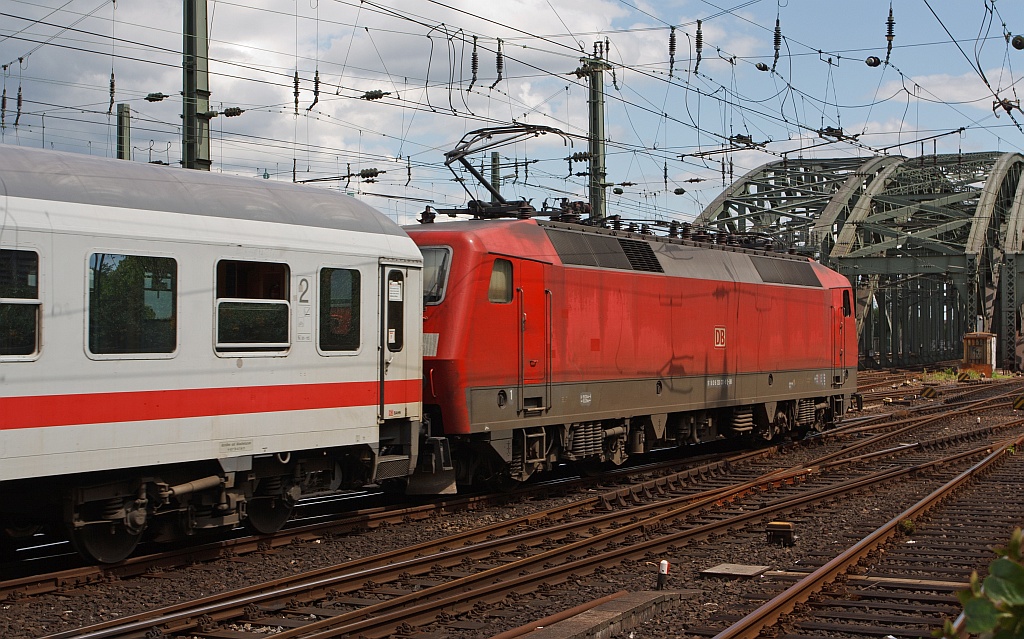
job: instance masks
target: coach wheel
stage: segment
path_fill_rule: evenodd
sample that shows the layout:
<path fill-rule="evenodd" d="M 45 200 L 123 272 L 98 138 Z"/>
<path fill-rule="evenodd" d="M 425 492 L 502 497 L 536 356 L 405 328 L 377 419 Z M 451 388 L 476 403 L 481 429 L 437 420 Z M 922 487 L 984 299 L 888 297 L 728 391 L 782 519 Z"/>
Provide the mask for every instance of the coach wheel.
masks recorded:
<path fill-rule="evenodd" d="M 120 562 L 128 557 L 135 549 L 142 535 L 142 530 L 135 532 L 130 532 L 122 521 L 89 524 L 75 528 L 71 534 L 72 542 L 79 553 L 91 561 L 107 564 Z"/>
<path fill-rule="evenodd" d="M 256 494 L 247 501 L 246 508 L 247 515 L 246 524 L 253 531 L 262 534 L 271 534 L 277 532 L 291 516 L 294 504 L 300 494 L 296 486 L 286 487 L 284 477 L 266 477 L 261 480 Z"/>
<path fill-rule="evenodd" d="M 293 506 L 281 497 L 254 497 L 247 502 L 246 508 L 247 516 L 246 525 L 256 533 L 265 534 L 271 534 L 280 530 L 292 514 Z"/>

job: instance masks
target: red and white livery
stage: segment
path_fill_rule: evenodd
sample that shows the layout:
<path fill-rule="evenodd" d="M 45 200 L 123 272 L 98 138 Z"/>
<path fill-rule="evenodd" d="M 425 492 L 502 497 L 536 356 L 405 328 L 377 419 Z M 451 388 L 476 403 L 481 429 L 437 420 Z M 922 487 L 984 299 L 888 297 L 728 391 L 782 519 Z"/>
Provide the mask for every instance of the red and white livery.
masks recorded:
<path fill-rule="evenodd" d="M 65 527 L 84 554 L 104 563 L 125 558 L 144 534 L 171 540 L 198 530 L 247 522 L 261 532 L 279 528 L 301 495 L 405 478 L 415 466 L 421 407 L 421 255 L 402 229 L 370 207 L 335 192 L 297 185 L 7 146 L 0 148 L 0 496 L 0 528 L 8 539 L 45 527 Z"/>

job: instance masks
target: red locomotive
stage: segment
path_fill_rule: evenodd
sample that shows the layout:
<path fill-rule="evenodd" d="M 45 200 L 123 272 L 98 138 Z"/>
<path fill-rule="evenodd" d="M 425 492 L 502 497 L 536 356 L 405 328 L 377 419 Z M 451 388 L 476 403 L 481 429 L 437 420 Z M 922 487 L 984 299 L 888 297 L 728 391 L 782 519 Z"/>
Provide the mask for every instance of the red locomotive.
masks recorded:
<path fill-rule="evenodd" d="M 842 276 L 807 258 L 699 241 L 535 219 L 505 219 L 426 224 L 406 229 L 424 254 L 424 410 L 429 436 L 448 438 L 460 483 L 491 479 L 521 481 L 561 463 L 614 464 L 652 449 L 746 435 L 766 438 L 827 428 L 841 417 L 856 386 L 856 338 L 850 283 Z"/>

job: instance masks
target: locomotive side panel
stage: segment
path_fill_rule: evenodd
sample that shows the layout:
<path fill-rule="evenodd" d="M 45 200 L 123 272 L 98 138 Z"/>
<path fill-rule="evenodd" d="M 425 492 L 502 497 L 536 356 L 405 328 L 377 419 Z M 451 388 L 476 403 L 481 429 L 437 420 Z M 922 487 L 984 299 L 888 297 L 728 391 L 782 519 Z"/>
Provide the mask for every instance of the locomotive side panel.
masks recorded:
<path fill-rule="evenodd" d="M 848 285 L 838 276 L 805 260 L 753 251 L 723 249 L 683 242 L 659 242 L 604 230 L 530 221 L 440 224 L 430 230 L 409 230 L 425 252 L 442 243 L 451 253 L 451 277 L 465 283 L 467 273 L 479 269 L 476 286 L 454 288 L 426 312 L 425 331 L 437 334 L 438 349 L 425 358 L 427 397 L 443 426 L 431 430 L 449 435 L 471 468 L 460 474 L 500 475 L 504 463 L 515 480 L 564 460 L 620 461 L 653 446 L 691 443 L 744 433 L 770 437 L 793 430 L 824 427 L 843 413 L 845 398 L 856 385 L 841 356 L 849 341 L 835 304 Z M 484 275 L 505 260 L 514 282 L 503 299 L 489 298 Z M 543 287 L 543 304 L 529 294 Z"/>

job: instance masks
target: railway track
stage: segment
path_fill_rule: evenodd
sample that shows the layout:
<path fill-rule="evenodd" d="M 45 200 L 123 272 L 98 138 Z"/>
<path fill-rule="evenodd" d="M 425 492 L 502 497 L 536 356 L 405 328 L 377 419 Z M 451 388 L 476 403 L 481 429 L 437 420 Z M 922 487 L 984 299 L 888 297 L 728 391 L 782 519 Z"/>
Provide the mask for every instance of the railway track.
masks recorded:
<path fill-rule="evenodd" d="M 390 553 L 211 598 L 53 636 L 117 637 L 140 636 L 158 631 L 164 636 L 247 637 L 269 629 L 280 629 L 278 637 L 381 636 L 439 625 L 471 632 L 473 624 L 489 625 L 487 614 L 498 615 L 525 592 L 537 597 L 549 592 L 556 598 L 561 584 L 571 584 L 627 566 L 642 565 L 666 554 L 679 554 L 702 539 L 731 537 L 737 530 L 761 534 L 768 517 L 789 516 L 841 500 L 852 491 L 882 490 L 888 485 L 928 484 L 934 475 L 948 474 L 952 466 L 980 456 L 998 438 L 993 434 L 1021 427 L 1008 421 L 1002 429 L 977 429 L 911 445 L 885 447 L 891 433 L 874 435 L 879 451 L 849 447 L 844 461 L 832 453 L 781 470 L 773 460 L 754 461 L 729 473 L 723 468 L 696 474 L 687 482 L 662 478 L 640 488 L 626 487 L 592 501 L 477 530 L 397 553 Z M 959 450 L 939 460 L 933 450 Z"/>
<path fill-rule="evenodd" d="M 466 511 L 480 511 L 506 503 L 561 495 L 573 491 L 588 491 L 599 485 L 604 495 L 614 494 L 621 499 L 633 492 L 648 492 L 650 486 L 672 480 L 681 481 L 688 477 L 704 477 L 733 465 L 740 465 L 751 459 L 773 454 L 776 448 L 768 447 L 761 450 L 707 454 L 681 460 L 670 460 L 614 470 L 600 477 L 573 477 L 524 486 L 513 492 L 472 495 L 412 505 L 404 504 L 364 508 L 308 523 L 302 523 L 318 517 L 303 517 L 276 534 L 248 535 L 209 541 L 132 558 L 115 565 L 77 565 L 72 568 L 56 568 L 67 561 L 78 562 L 75 553 L 55 544 L 55 554 L 40 557 L 35 553 L 29 554 L 28 560 L 4 566 L 5 579 L 0 582 L 0 600 L 34 596 L 66 589 L 131 578 L 199 563 L 274 551 L 298 543 L 316 543 L 321 540 L 420 521 Z M 581 500 L 573 500 L 575 509 L 599 502 L 600 497 L 592 496 Z M 629 488 L 609 492 L 608 485 L 621 484 Z M 651 483 L 645 483 L 644 477 L 657 477 Z M 313 509 L 318 512 L 323 508 L 314 504 Z"/>
<path fill-rule="evenodd" d="M 781 620 L 781 628 L 774 628 L 770 636 L 785 639 L 811 639 L 826 635 L 849 637 L 927 637 L 960 612 L 955 593 L 966 588 L 968 578 L 974 569 L 984 578 L 985 568 L 994 557 L 990 549 L 1005 542 L 1010 531 L 1024 519 L 1024 505 L 1018 501 L 991 503 L 991 496 L 1016 492 L 1024 478 L 1024 457 L 1013 453 L 1024 441 L 1021 437 L 1001 442 L 991 453 L 834 558 L 808 572 L 778 572 L 767 577 L 782 580 L 796 576 L 798 580 L 775 597 L 718 633 L 702 628 L 690 630 L 693 635 L 711 635 L 716 639 L 753 639 Z"/>

